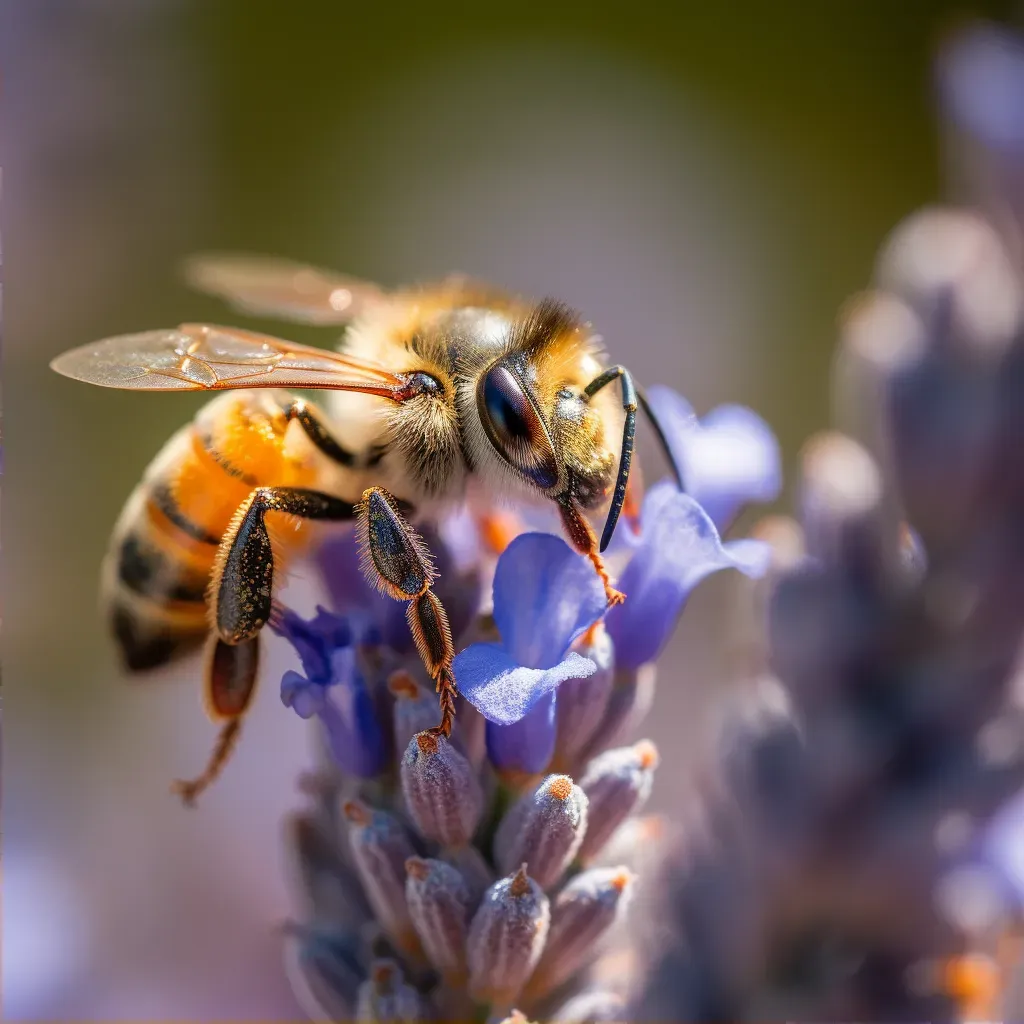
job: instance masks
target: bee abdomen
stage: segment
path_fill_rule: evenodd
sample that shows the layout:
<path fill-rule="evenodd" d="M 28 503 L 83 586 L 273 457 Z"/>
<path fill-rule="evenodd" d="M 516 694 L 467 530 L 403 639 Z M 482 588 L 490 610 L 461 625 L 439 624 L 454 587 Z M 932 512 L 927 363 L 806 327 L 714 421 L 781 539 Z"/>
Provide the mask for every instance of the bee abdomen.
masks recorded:
<path fill-rule="evenodd" d="M 109 609 L 111 627 L 118 644 L 124 667 L 131 672 L 141 672 L 156 668 L 179 657 L 189 654 L 200 646 L 209 632 L 203 608 L 196 625 L 167 614 L 167 609 L 157 605 L 141 605 L 127 592 L 113 596 Z"/>

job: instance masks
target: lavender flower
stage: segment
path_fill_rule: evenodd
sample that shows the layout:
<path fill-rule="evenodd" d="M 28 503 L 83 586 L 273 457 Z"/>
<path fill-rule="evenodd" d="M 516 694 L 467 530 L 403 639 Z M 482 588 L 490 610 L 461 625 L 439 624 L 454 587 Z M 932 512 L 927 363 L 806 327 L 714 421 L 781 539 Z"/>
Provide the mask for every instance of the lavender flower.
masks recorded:
<path fill-rule="evenodd" d="M 778 496 L 781 486 L 781 463 L 778 443 L 766 423 L 749 409 L 734 405 L 720 406 L 699 419 L 685 400 L 669 388 L 657 384 L 648 390 L 648 400 L 657 417 L 675 464 L 679 470 L 685 490 L 703 509 L 719 531 L 725 531 L 743 506 L 751 502 L 771 502 Z"/>
<path fill-rule="evenodd" d="M 605 623 L 615 645 L 617 666 L 634 669 L 656 659 L 670 636 L 682 607 L 692 591 L 707 576 L 724 569 L 733 568 L 752 578 L 762 575 L 767 567 L 768 549 L 762 542 L 750 539 L 722 542 L 713 521 L 693 498 L 679 491 L 673 482 L 665 481 L 654 486 L 644 500 L 641 513 L 641 539 L 618 584 L 630 599 L 609 611 Z"/>
<path fill-rule="evenodd" d="M 604 588 L 590 563 L 553 534 L 526 533 L 511 541 L 493 569 L 493 612 L 485 615 L 480 584 L 490 557 L 478 542 L 461 543 L 467 524 L 464 510 L 441 523 L 430 542 L 439 546 L 437 589 L 448 607 L 458 654 L 454 668 L 460 703 L 451 740 L 436 733 L 437 701 L 414 649 L 400 603 L 381 598 L 361 580 L 355 543 L 344 537 L 328 541 L 318 560 L 334 605 L 308 621 L 286 610 L 275 624 L 299 654 L 304 673 L 287 672 L 281 684 L 285 704 L 321 724 L 327 763 L 304 784 L 314 806 L 294 817 L 287 835 L 302 921 L 289 929 L 289 971 L 312 1016 L 411 1019 L 426 1013 L 441 1019 L 622 1019 L 622 978 L 590 970 L 599 946 L 619 931 L 621 899 L 634 877 L 624 868 L 585 867 L 610 844 L 620 862 L 641 871 L 655 860 L 660 827 L 629 828 L 629 816 L 647 800 L 658 755 L 648 742 L 606 749 L 641 716 L 653 693 L 654 659 L 692 588 L 707 574 L 732 566 L 755 577 L 767 562 L 768 547 L 759 541 L 721 541 L 715 525 L 693 498 L 667 483 L 654 485 L 643 506 L 640 536 L 618 544 L 636 613 L 608 617 Z M 742 501 L 770 496 L 774 446 L 751 413 L 715 414 L 703 428 L 679 413 L 683 400 L 662 393 L 671 443 L 685 447 L 688 470 L 724 519 Z M 711 444 L 728 463 L 730 448 L 747 469 L 711 478 L 699 467 Z M 750 468 L 755 448 L 762 463 L 758 484 Z M 551 900 L 557 909 L 550 947 Z M 551 763 L 559 772 L 537 778 Z"/>
<path fill-rule="evenodd" d="M 488 719 L 488 753 L 497 766 L 532 773 L 544 771 L 554 751 L 556 731 L 555 706 L 557 686 L 567 679 L 588 677 L 596 671 L 596 663 L 569 650 L 572 643 L 600 618 L 605 609 L 604 590 L 590 563 L 553 535 L 533 533 L 517 537 L 500 558 L 494 578 L 494 617 L 502 643 L 475 643 L 457 656 L 454 668 L 460 692 Z"/>
<path fill-rule="evenodd" d="M 387 747 L 374 704 L 356 656 L 354 631 L 347 620 L 318 607 L 316 617 L 306 621 L 288 609 L 271 623 L 271 628 L 290 642 L 299 655 L 306 676 L 291 670 L 285 673 L 281 683 L 281 701 L 305 720 L 316 715 L 323 725 L 333 753 L 342 769 L 356 776 L 370 777 L 380 772 L 386 763 Z"/>

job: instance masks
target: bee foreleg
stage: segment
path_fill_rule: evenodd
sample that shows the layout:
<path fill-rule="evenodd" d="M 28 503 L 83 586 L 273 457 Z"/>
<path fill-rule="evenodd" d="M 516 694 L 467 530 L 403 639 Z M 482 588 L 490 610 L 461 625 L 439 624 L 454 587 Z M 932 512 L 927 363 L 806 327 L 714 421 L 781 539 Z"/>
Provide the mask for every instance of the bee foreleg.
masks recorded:
<path fill-rule="evenodd" d="M 315 490 L 286 487 L 256 488 L 238 509 L 220 545 L 211 582 L 211 594 L 213 618 L 217 633 L 226 644 L 237 644 L 254 637 L 267 622 L 271 614 L 274 567 L 273 551 L 265 520 L 267 512 L 276 511 L 306 519 L 339 521 L 353 519 L 356 507 L 344 500 Z"/>
<path fill-rule="evenodd" d="M 448 617 L 441 602 L 431 589 L 436 575 L 429 553 L 422 539 L 401 515 L 399 503 L 382 487 L 373 487 L 364 492 L 359 509 L 358 532 L 363 553 L 363 567 L 371 582 L 394 599 L 407 602 L 407 618 L 418 652 L 435 684 L 439 697 L 441 716 L 437 731 L 450 736 L 455 713 L 455 682 L 451 667 L 455 652 Z"/>
<path fill-rule="evenodd" d="M 569 494 L 557 499 L 564 528 L 573 547 L 591 561 L 604 587 L 609 607 L 621 603 L 625 600 L 626 595 L 614 588 L 600 553 L 596 536 L 576 501 Z"/>
<path fill-rule="evenodd" d="M 187 806 L 194 805 L 196 797 L 218 777 L 231 755 L 239 738 L 242 719 L 250 704 L 255 690 L 259 660 L 259 644 L 258 637 L 236 645 L 228 644 L 218 637 L 214 637 L 209 650 L 205 683 L 207 708 L 211 718 L 223 724 L 207 764 L 201 774 L 191 780 L 177 780 L 171 790 L 179 795 Z"/>

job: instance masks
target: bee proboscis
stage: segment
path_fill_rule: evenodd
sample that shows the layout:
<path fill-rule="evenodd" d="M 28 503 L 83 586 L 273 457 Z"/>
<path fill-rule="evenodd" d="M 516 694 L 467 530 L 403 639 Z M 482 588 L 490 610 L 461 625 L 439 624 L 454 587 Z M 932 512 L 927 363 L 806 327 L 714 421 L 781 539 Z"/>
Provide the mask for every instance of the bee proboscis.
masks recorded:
<path fill-rule="evenodd" d="M 209 256 L 192 259 L 187 269 L 193 284 L 242 310 L 299 322 L 346 327 L 341 352 L 307 346 L 233 327 L 196 324 L 113 337 L 67 352 L 50 365 L 68 377 L 107 387 L 159 391 L 222 391 L 164 446 L 125 505 L 114 532 L 104 571 L 105 600 L 124 663 L 133 672 L 155 668 L 207 641 L 205 695 L 210 716 L 223 725 L 214 752 L 198 778 L 175 784 L 187 803 L 215 779 L 229 756 L 253 696 L 259 664 L 259 632 L 274 617 L 274 577 L 304 539 L 306 522 L 354 522 L 379 588 L 406 604 L 415 644 L 440 695 L 440 732 L 449 735 L 454 715 L 453 643 L 444 608 L 433 591 L 430 556 L 412 524 L 464 501 L 554 501 L 570 543 L 593 562 L 611 604 L 624 599 L 613 587 L 601 558 L 627 500 L 637 407 L 644 408 L 664 446 L 662 433 L 625 367 L 607 364 L 595 334 L 568 307 L 549 299 L 537 303 L 457 277 L 429 286 L 387 292 L 378 286 L 296 263 L 263 257 Z M 335 391 L 332 416 L 283 389 L 291 387 Z M 587 517 L 608 507 L 600 543 Z M 296 531 L 274 530 L 281 515 L 294 519 Z"/>

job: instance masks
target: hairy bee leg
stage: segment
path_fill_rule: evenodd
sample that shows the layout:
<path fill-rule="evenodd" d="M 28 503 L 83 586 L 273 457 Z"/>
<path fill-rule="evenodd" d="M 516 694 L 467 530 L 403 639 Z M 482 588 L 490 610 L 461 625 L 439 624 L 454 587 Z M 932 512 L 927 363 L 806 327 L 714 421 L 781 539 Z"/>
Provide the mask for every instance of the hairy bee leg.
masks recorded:
<path fill-rule="evenodd" d="M 286 487 L 262 487 L 254 490 L 238 509 L 220 545 L 211 586 L 213 620 L 217 633 L 226 644 L 237 644 L 254 637 L 267 622 L 271 614 L 274 566 L 272 545 L 265 521 L 267 512 L 280 512 L 311 520 L 342 521 L 354 519 L 356 507 L 347 501 L 315 490 Z"/>
<path fill-rule="evenodd" d="M 364 557 L 364 569 L 380 589 L 394 599 L 407 602 L 407 618 L 418 652 L 434 683 L 439 697 L 441 720 L 435 731 L 450 736 L 455 714 L 455 681 L 451 666 L 455 653 L 448 617 L 441 602 L 431 589 L 436 575 L 429 553 L 422 539 L 403 518 L 398 501 L 382 487 L 373 487 L 364 492 L 359 510 L 358 530 Z"/>
<path fill-rule="evenodd" d="M 217 779 L 234 750 L 240 735 L 242 720 L 252 701 L 255 690 L 259 664 L 259 639 L 254 638 L 235 645 L 225 643 L 221 638 L 214 636 L 211 641 L 207 663 L 205 696 L 208 711 L 212 719 L 223 723 L 219 734 L 206 766 L 200 774 L 191 780 L 177 780 L 172 785 L 172 792 L 180 796 L 186 806 L 193 806 L 198 795 Z"/>
<path fill-rule="evenodd" d="M 576 502 L 570 496 L 558 500 L 559 509 L 565 530 L 573 547 L 591 561 L 604 587 L 609 606 L 620 604 L 625 600 L 626 595 L 614 588 L 600 553 L 595 533 Z"/>

